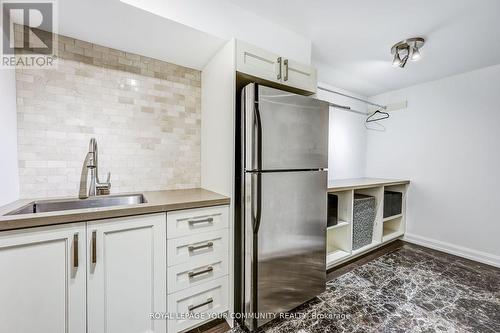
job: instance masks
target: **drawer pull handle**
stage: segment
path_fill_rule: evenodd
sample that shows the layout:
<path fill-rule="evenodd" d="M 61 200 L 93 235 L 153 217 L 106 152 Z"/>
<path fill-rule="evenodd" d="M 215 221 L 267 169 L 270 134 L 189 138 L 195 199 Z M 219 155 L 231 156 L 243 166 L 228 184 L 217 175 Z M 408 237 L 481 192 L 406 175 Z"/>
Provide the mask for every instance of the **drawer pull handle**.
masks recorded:
<path fill-rule="evenodd" d="M 189 220 L 189 224 L 193 225 L 201 223 L 211 223 L 213 222 L 213 218 L 211 217 L 209 218 L 202 219 L 196 220 Z"/>
<path fill-rule="evenodd" d="M 281 80 L 282 72 L 282 67 L 281 65 L 282 61 L 282 57 L 278 57 L 277 59 L 278 69 L 277 80 Z"/>
<path fill-rule="evenodd" d="M 92 232 L 91 251 L 91 263 L 96 264 L 97 262 L 97 232 L 95 231 Z"/>
<path fill-rule="evenodd" d="M 196 305 L 192 305 L 188 306 L 188 311 L 192 311 L 203 306 L 213 303 L 213 298 L 209 297 L 205 302 L 200 303 Z"/>
<path fill-rule="evenodd" d="M 78 268 L 79 266 L 79 245 L 78 243 L 79 239 L 79 235 L 77 232 L 73 237 L 73 268 Z"/>
<path fill-rule="evenodd" d="M 285 72 L 284 77 L 284 81 L 288 81 L 289 73 L 289 68 L 288 59 L 286 59 L 284 60 Z"/>
<path fill-rule="evenodd" d="M 204 273 L 209 273 L 213 271 L 213 267 L 212 266 L 208 266 L 207 268 L 201 271 L 196 272 L 190 271 L 188 274 L 189 278 L 193 278 L 199 275 L 206 274 Z"/>
<path fill-rule="evenodd" d="M 195 246 L 192 245 L 188 247 L 188 250 L 191 252 L 202 249 L 207 248 L 212 248 L 213 246 L 213 242 L 209 242 L 203 245 Z"/>

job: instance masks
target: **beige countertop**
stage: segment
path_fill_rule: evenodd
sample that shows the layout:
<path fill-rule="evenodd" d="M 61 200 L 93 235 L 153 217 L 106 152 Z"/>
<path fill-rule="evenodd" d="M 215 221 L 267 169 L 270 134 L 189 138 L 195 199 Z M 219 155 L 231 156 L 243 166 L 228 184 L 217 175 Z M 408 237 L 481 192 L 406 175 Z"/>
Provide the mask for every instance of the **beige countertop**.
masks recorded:
<path fill-rule="evenodd" d="M 328 183 L 328 192 L 334 192 L 344 190 L 352 190 L 357 189 L 374 187 L 381 186 L 394 185 L 409 184 L 411 180 L 391 179 L 369 178 L 354 178 L 352 179 L 330 180 Z"/>
<path fill-rule="evenodd" d="M 34 201 L 43 199 L 22 199 L 0 208 L 0 231 L 39 226 L 43 226 L 73 222 L 78 222 L 103 219 L 162 212 L 177 210 L 229 204 L 230 199 L 217 193 L 199 188 L 193 189 L 155 191 L 141 192 L 144 196 L 147 202 L 142 204 L 82 209 L 18 215 L 4 215 Z M 69 199 L 67 198 L 46 198 L 49 199 Z"/>

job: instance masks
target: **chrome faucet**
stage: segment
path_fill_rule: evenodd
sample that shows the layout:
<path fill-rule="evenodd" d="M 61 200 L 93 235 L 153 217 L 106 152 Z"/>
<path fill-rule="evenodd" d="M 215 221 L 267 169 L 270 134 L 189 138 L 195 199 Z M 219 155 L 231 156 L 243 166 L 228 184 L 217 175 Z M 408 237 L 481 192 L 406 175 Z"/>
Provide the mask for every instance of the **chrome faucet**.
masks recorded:
<path fill-rule="evenodd" d="M 111 186 L 110 179 L 110 173 L 108 172 L 107 178 L 106 182 L 101 183 L 99 179 L 98 170 L 98 148 L 96 138 L 91 138 L 89 145 L 89 150 L 85 158 L 82 170 L 80 183 L 79 198 L 84 199 L 92 196 L 109 194 Z M 88 174 L 90 170 L 90 184 L 88 184 Z M 88 191 L 87 190 L 87 185 L 88 185 Z"/>

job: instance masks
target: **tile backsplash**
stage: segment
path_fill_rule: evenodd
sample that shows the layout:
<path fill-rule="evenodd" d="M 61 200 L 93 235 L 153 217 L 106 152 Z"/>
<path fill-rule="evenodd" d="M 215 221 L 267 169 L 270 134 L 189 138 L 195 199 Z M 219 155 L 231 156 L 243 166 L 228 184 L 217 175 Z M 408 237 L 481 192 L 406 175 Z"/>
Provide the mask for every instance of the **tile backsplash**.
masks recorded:
<path fill-rule="evenodd" d="M 22 198 L 78 195 L 78 191 L 83 162 L 88 149 L 89 141 L 93 136 L 98 140 L 100 177 L 104 182 L 107 171 L 111 172 L 112 193 L 138 191 L 200 187 L 200 136 L 201 72 L 196 70 L 66 37 L 59 36 L 59 63 L 57 69 L 16 69 L 20 189 Z"/>

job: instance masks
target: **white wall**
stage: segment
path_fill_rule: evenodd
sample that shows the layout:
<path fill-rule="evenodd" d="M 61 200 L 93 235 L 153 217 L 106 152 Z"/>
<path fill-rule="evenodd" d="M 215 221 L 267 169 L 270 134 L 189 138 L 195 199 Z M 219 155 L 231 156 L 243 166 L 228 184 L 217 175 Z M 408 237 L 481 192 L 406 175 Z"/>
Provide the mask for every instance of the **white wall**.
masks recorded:
<path fill-rule="evenodd" d="M 201 108 L 201 187 L 230 197 L 229 218 L 229 248 L 234 248 L 234 206 L 235 202 L 234 191 L 235 168 L 234 149 L 235 142 L 234 121 L 234 108 L 236 77 L 236 63 L 235 52 L 236 44 L 234 38 L 221 48 L 208 63 L 202 71 Z M 232 269 L 230 273 L 229 302 L 229 311 L 234 312 L 234 300 L 233 293 L 235 280 Z M 229 259 L 229 267 L 234 267 L 234 253 L 230 250 Z M 234 322 L 230 321 L 231 327 Z"/>
<path fill-rule="evenodd" d="M 0 161 L 0 206 L 4 205 L 18 199 L 19 195 L 19 185 L 17 143 L 17 125 L 16 102 L 16 92 L 15 71 L 10 69 L 0 69 Z"/>
<path fill-rule="evenodd" d="M 366 158 L 366 132 L 364 124 L 364 116 L 359 114 L 343 110 L 336 108 L 330 107 L 329 128 L 329 158 L 328 165 L 329 171 L 328 180 L 335 179 L 358 178 L 365 176 Z M 349 106 L 353 109 L 364 112 L 366 112 L 366 107 L 364 103 L 360 102 L 335 94 L 318 89 L 317 98 L 328 101 L 336 104 Z M 332 90 L 337 91 L 361 98 L 367 98 L 320 82 L 319 86 Z"/>
<path fill-rule="evenodd" d="M 226 0 L 192 0 L 188 1 L 182 0 L 122 0 L 120 1 L 192 27 L 225 39 L 238 38 L 267 50 L 284 55 L 301 63 L 310 64 L 311 60 L 311 41 L 306 38 L 271 21 L 261 17 Z"/>
<path fill-rule="evenodd" d="M 201 106 L 201 187 L 232 197 L 233 191 L 234 169 L 234 92 L 236 74 L 235 69 L 235 41 L 233 40 L 225 45 L 210 61 L 202 71 Z"/>
<path fill-rule="evenodd" d="M 386 132 L 369 131 L 367 138 L 367 174 L 374 177 L 407 178 L 412 181 L 408 194 L 407 239 L 500 266 L 500 220 L 498 208 L 500 198 L 500 64 L 479 70 L 379 95 L 373 99 L 381 104 L 408 100 L 408 109 L 393 112 L 390 119 L 384 121 Z"/>

